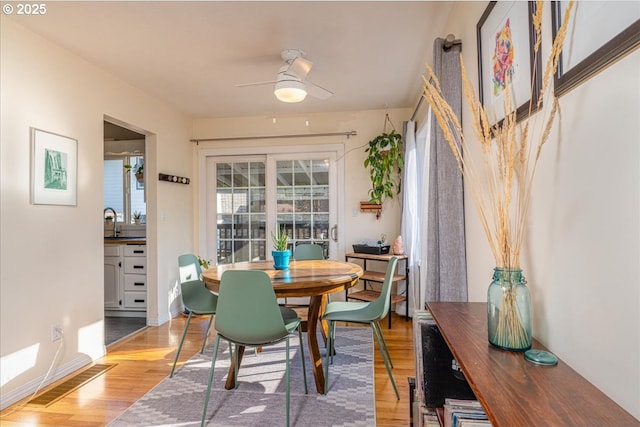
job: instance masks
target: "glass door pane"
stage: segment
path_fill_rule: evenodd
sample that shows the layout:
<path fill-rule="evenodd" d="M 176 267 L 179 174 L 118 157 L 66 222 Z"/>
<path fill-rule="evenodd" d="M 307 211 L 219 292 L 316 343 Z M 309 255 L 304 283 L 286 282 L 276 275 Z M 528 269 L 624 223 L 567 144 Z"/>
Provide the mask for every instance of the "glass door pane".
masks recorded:
<path fill-rule="evenodd" d="M 265 201 L 265 162 L 222 162 L 215 164 L 216 174 L 216 223 L 217 263 L 222 264 L 236 262 L 262 260 L 266 259 L 266 236 L 265 226 L 266 222 Z"/>
<path fill-rule="evenodd" d="M 289 244 L 292 249 L 299 244 L 311 243 L 320 244 L 324 248 L 325 257 L 329 257 L 329 159 L 314 160 L 276 160 L 276 166 L 277 188 L 276 192 L 277 214 L 277 222 L 279 226 L 285 228 L 289 237 Z"/>

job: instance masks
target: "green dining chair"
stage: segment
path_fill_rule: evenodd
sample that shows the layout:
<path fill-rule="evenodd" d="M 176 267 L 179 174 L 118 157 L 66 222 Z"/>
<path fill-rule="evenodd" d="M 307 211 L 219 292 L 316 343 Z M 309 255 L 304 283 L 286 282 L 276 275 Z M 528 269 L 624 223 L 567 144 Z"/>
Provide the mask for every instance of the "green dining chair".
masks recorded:
<path fill-rule="evenodd" d="M 293 258 L 295 260 L 320 260 L 324 259 L 324 254 L 322 246 L 317 244 L 300 244 L 294 247 Z"/>
<path fill-rule="evenodd" d="M 285 320 L 278 305 L 274 289 L 269 276 L 262 270 L 230 270 L 224 272 L 221 277 L 219 292 L 219 303 L 215 321 L 216 336 L 203 411 L 201 425 L 205 425 L 208 404 L 210 397 L 211 387 L 220 339 L 226 339 L 231 345 L 254 347 L 264 347 L 285 341 L 286 366 L 285 370 L 286 392 L 286 426 L 290 425 L 289 337 L 294 331 L 298 332 L 304 379 L 305 393 L 308 393 L 306 376 L 305 359 L 299 318 Z M 238 387 L 237 374 L 239 369 L 238 364 L 238 350 L 232 353 L 235 355 L 235 387 Z"/>
<path fill-rule="evenodd" d="M 389 377 L 398 401 L 400 397 L 391 370 L 393 366 L 387 345 L 379 323 L 388 314 L 390 307 L 390 295 L 393 276 L 397 265 L 398 257 L 392 257 L 389 261 L 385 277 L 379 297 L 371 302 L 346 302 L 340 301 L 330 302 L 326 307 L 322 318 L 328 322 L 328 330 L 326 359 L 324 368 L 325 388 L 328 392 L 328 374 L 329 362 L 333 360 L 333 355 L 335 335 L 335 321 L 369 324 L 371 326 L 374 338 L 381 354 Z"/>
<path fill-rule="evenodd" d="M 170 375 L 172 379 L 179 355 L 183 346 L 189 325 L 193 315 L 207 315 L 210 316 L 200 353 L 203 353 L 206 345 L 207 339 L 217 307 L 218 296 L 209 291 L 201 279 L 202 270 L 196 256 L 192 254 L 185 254 L 178 257 L 181 294 L 182 301 L 185 308 L 188 312 L 188 316 L 178 348 Z"/>

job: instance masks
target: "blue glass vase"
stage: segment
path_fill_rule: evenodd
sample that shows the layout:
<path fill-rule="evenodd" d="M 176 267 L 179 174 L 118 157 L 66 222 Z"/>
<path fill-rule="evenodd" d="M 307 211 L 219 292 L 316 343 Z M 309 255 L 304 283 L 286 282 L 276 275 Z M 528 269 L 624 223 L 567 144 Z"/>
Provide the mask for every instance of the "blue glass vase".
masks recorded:
<path fill-rule="evenodd" d="M 526 285 L 521 269 L 513 269 L 495 268 L 492 282 L 489 287 L 487 297 L 488 335 L 489 342 L 493 345 L 502 349 L 512 351 L 525 351 L 531 348 L 532 343 L 531 322 L 531 302 L 529 290 Z"/>

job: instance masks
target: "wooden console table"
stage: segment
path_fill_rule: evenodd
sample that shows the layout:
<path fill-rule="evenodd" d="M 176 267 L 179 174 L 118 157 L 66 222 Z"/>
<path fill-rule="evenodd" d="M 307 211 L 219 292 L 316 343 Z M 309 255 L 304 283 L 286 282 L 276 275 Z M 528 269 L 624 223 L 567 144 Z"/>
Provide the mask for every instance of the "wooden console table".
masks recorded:
<path fill-rule="evenodd" d="M 540 366 L 526 361 L 522 353 L 499 350 L 489 344 L 487 337 L 486 303 L 428 302 L 428 308 L 454 357 L 460 366 L 476 397 L 481 403 L 494 427 L 505 426 L 509 427 L 526 426 L 618 426 L 640 426 L 640 422 L 561 360 L 554 366 Z M 548 350 L 534 339 L 532 348 Z"/>
<path fill-rule="evenodd" d="M 409 288 L 409 276 L 408 257 L 405 255 L 393 255 L 389 254 L 379 255 L 353 252 L 345 255 L 347 263 L 351 259 L 359 259 L 363 260 L 363 268 L 364 272 L 360 280 L 365 282 L 363 290 L 351 292 L 345 291 L 346 298 L 369 302 L 373 301 L 378 298 L 381 292 L 371 289 L 367 289 L 367 282 L 383 283 L 387 271 L 381 271 L 367 270 L 367 260 L 376 261 L 387 262 L 394 256 L 398 258 L 398 265 L 392 280 L 397 286 L 397 283 L 404 280 L 406 282 L 405 295 L 398 295 L 390 294 L 390 303 L 394 304 L 402 301 L 406 301 L 405 314 L 405 320 L 409 320 L 409 302 L 408 298 Z M 405 269 L 404 274 L 397 274 L 400 270 L 399 263 L 404 261 Z M 388 314 L 388 326 L 391 330 L 391 316 Z"/>

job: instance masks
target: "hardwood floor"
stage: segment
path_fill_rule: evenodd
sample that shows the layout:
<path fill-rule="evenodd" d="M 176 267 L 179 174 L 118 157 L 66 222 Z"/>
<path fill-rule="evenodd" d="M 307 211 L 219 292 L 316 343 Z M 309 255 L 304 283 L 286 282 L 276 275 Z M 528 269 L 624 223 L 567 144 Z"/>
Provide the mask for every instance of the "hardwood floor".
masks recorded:
<path fill-rule="evenodd" d="M 0 425 L 8 427 L 41 426 L 90 427 L 107 425 L 169 374 L 186 318 L 179 316 L 159 327 L 150 327 L 109 347 L 107 355 L 95 363 L 116 363 L 115 367 L 45 408 L 28 405 L 22 407 L 28 399 L 18 402 L 0 413 Z M 397 401 L 379 352 L 375 348 L 375 382 L 377 426 L 396 427 L 409 426 L 409 394 L 408 377 L 415 377 L 412 325 L 411 320 L 405 321 L 403 316 L 392 314 L 392 330 L 387 329 L 387 321 L 381 322 L 394 365 L 393 374 L 402 399 Z M 206 325 L 206 318 L 196 318 L 192 322 L 178 363 L 186 361 L 199 350 Z M 67 379 L 63 378 L 45 389 L 49 389 Z"/>

